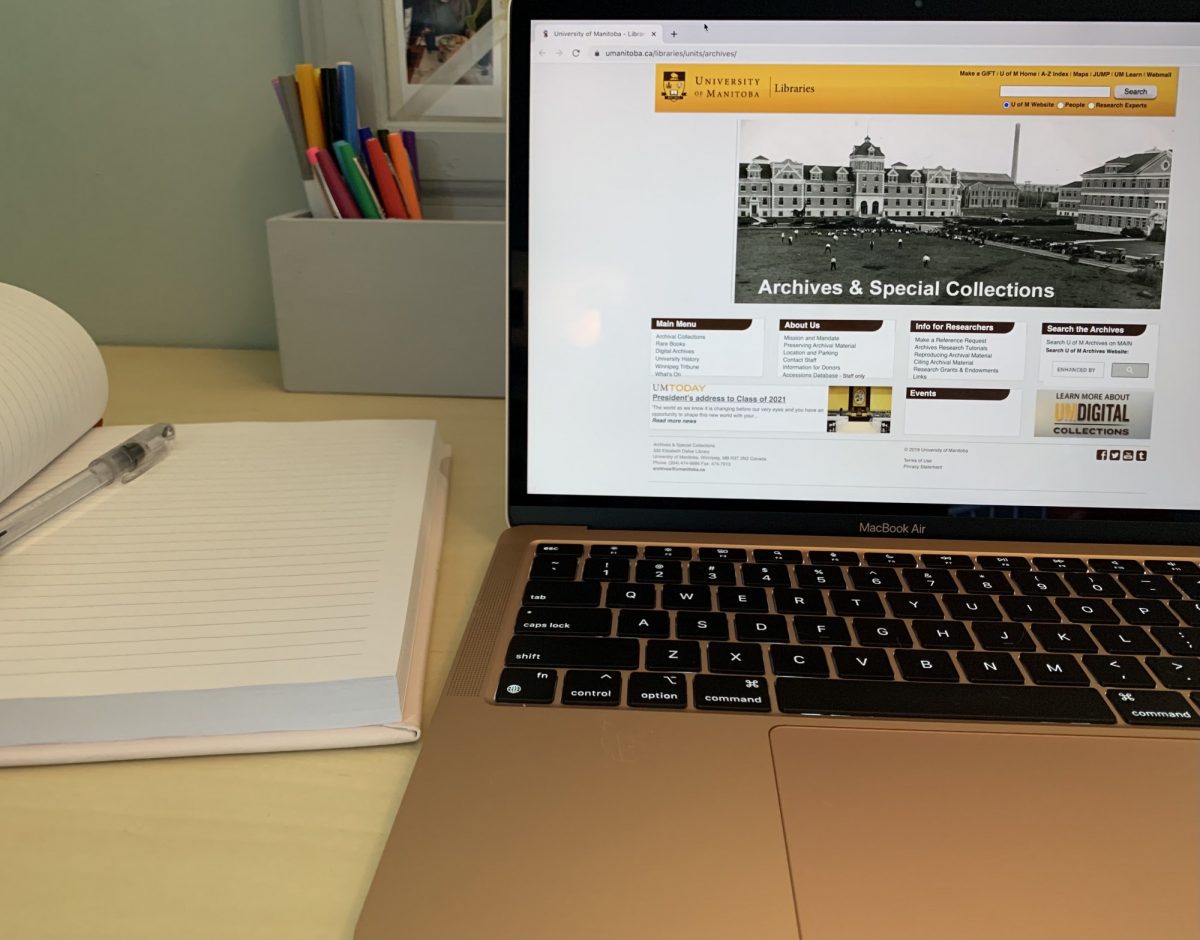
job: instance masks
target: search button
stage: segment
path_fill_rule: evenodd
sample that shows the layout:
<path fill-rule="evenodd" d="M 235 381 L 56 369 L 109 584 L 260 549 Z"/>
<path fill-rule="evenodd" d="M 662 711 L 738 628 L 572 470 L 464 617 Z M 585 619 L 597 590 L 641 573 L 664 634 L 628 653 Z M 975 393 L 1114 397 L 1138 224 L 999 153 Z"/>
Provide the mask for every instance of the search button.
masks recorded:
<path fill-rule="evenodd" d="M 1157 98 L 1157 85 L 1115 85 L 1114 96 L 1118 99 L 1137 99 L 1152 100 Z"/>
<path fill-rule="evenodd" d="M 1147 378 L 1149 374 L 1149 364 L 1133 362 L 1127 363 L 1115 362 L 1111 364 L 1111 371 L 1110 373 L 1113 378 Z"/>

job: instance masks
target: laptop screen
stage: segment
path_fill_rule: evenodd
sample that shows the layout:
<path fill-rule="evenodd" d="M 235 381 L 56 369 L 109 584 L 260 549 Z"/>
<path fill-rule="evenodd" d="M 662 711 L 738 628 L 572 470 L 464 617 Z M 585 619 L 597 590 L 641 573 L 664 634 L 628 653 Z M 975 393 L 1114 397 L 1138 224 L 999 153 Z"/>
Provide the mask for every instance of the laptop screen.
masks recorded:
<path fill-rule="evenodd" d="M 1200 30 L 1197 24 L 554 20 L 531 21 L 528 84 L 527 374 L 525 474 L 529 498 L 628 498 L 789 504 L 1038 507 L 1106 512 L 1199 510 L 1196 376 L 1200 337 Z"/>

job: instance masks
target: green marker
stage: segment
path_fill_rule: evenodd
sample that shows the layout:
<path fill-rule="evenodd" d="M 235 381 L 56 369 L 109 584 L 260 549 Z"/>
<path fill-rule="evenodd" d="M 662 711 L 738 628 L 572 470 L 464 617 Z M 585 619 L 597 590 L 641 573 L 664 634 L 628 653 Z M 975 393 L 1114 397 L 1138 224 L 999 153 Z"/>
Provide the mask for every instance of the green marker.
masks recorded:
<path fill-rule="evenodd" d="M 354 153 L 352 146 L 346 140 L 338 140 L 333 143 L 334 154 L 343 175 L 364 217 L 370 219 L 383 219 L 383 212 L 366 176 Z"/>

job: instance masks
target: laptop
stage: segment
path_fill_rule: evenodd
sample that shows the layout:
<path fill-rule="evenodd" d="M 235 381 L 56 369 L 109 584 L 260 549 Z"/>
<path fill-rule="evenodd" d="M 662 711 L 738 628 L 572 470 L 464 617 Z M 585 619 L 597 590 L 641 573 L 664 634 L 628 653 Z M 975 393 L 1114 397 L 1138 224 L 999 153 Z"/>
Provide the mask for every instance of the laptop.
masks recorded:
<path fill-rule="evenodd" d="M 357 926 L 358 937 L 471 938 L 1173 938 L 1200 937 L 1200 580 L 1196 354 L 1200 347 L 1200 30 L 1195 3 L 867 3 L 514 1 L 510 14 L 510 324 L 507 530 L 499 541 Z"/>

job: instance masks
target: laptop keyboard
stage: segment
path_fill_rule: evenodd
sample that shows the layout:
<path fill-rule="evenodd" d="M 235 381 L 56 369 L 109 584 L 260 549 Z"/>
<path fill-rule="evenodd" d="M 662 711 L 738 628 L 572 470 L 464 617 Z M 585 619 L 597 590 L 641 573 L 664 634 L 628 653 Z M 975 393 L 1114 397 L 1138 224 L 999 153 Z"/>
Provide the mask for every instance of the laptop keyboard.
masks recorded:
<path fill-rule="evenodd" d="M 536 550 L 495 696 L 496 703 L 824 715 L 1200 727 L 1200 567 L 1193 561 L 739 548 L 617 544 L 540 543 Z"/>

